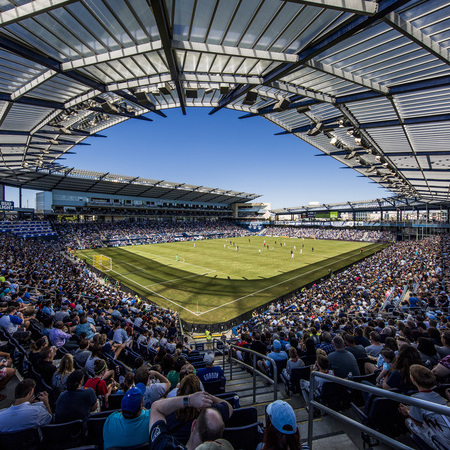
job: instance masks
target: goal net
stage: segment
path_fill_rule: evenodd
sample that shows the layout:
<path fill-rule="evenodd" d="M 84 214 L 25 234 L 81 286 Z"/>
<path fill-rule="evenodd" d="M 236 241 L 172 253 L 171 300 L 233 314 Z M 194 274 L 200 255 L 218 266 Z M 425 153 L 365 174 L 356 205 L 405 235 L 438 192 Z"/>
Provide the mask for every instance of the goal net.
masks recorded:
<path fill-rule="evenodd" d="M 111 258 L 101 254 L 96 254 L 98 255 L 93 255 L 93 266 L 98 269 L 103 270 L 112 270 L 112 260 Z"/>

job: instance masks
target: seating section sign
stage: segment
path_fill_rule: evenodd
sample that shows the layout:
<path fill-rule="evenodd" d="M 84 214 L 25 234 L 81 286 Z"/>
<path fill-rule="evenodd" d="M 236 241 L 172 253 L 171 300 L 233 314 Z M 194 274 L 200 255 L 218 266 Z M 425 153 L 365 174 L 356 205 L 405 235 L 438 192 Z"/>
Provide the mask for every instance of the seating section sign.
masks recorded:
<path fill-rule="evenodd" d="M 5 211 L 10 211 L 14 210 L 14 202 L 12 201 L 0 201 L 0 210 Z"/>

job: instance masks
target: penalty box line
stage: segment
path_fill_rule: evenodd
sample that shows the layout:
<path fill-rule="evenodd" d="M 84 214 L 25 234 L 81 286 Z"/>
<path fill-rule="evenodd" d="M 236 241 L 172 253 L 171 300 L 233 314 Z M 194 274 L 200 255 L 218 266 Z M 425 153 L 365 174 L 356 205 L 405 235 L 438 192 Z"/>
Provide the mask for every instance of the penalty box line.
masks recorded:
<path fill-rule="evenodd" d="M 183 306 L 170 299 L 169 299 L 162 295 L 154 291 L 127 277 L 112 269 L 109 271 L 117 274 L 122 278 L 126 279 L 130 282 L 155 295 L 173 304 L 191 313 L 192 314 L 197 316 L 198 314 Z"/>
<path fill-rule="evenodd" d="M 291 278 L 267 287 L 263 289 L 254 292 L 246 295 L 237 299 L 233 300 L 211 309 L 197 314 L 199 316 L 208 313 L 221 308 L 228 305 L 244 299 L 265 291 L 277 286 L 281 285 L 298 278 L 308 274 L 313 273 L 322 269 L 333 265 L 338 262 L 347 260 L 353 257 L 350 256 L 348 257 L 342 258 L 329 264 L 322 266 L 321 267 L 296 276 Z"/>
<path fill-rule="evenodd" d="M 126 279 L 132 283 L 153 294 L 179 307 L 189 312 L 194 315 L 198 315 L 198 314 L 185 307 L 170 299 L 150 289 L 148 289 L 148 287 L 141 284 L 125 276 L 119 272 L 115 270 L 112 269 L 107 272 L 113 272 L 120 276 L 121 277 Z M 135 268 L 137 268 L 137 266 L 122 260 L 118 258 L 113 258 L 113 262 L 114 260 L 115 259 L 123 263 L 131 266 Z M 137 269 L 141 270 L 145 269 L 139 268 Z"/>
<path fill-rule="evenodd" d="M 162 256 L 140 251 L 135 251 L 137 252 L 129 252 L 131 253 L 135 253 L 143 256 L 146 257 L 147 255 L 156 257 L 157 258 L 167 259 L 168 260 L 172 262 L 174 261 L 173 259 L 168 257 Z M 214 271 L 215 273 L 215 270 L 201 266 L 185 262 L 185 259 L 181 257 L 179 258 L 183 260 L 184 261 L 179 261 L 183 264 L 190 265 L 190 266 L 197 267 L 203 269 L 207 271 Z"/>
<path fill-rule="evenodd" d="M 208 274 L 216 272 L 216 270 L 211 270 L 211 271 L 199 274 L 194 274 L 189 276 L 183 277 L 181 277 L 165 281 L 159 283 L 155 283 L 147 285 L 145 286 L 148 287 L 162 285 L 167 283 L 171 283 L 177 281 L 190 278 L 203 276 Z"/>
<path fill-rule="evenodd" d="M 196 277 L 203 276 L 217 271 L 212 269 L 208 271 L 200 274 L 194 274 L 189 276 L 177 278 L 158 283 L 152 283 L 144 286 L 137 283 L 135 283 L 146 289 L 149 287 L 155 286 L 162 285 L 166 283 L 170 283 L 176 281 Z M 118 258 L 112 258 L 123 263 L 131 266 L 135 269 L 138 269 L 133 272 L 129 272 L 122 274 L 112 269 L 108 271 L 113 271 L 126 278 L 130 279 L 124 276 L 127 274 L 133 274 L 142 271 L 149 270 L 146 268 L 141 268 Z M 202 268 L 204 268 L 200 266 L 196 266 L 192 264 L 188 264 L 193 266 Z"/>

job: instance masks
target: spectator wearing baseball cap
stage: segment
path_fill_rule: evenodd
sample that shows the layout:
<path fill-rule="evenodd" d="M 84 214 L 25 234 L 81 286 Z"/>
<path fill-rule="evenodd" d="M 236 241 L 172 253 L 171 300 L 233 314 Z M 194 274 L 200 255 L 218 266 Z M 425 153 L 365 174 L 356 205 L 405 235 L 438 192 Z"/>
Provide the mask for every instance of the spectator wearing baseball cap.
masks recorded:
<path fill-rule="evenodd" d="M 121 412 L 112 413 L 106 420 L 103 430 L 104 448 L 106 449 L 114 447 L 130 447 L 142 445 L 149 441 L 149 429 L 150 411 L 143 408 L 144 397 L 142 391 L 135 387 L 128 390 L 123 397 L 121 405 Z"/>
<path fill-rule="evenodd" d="M 288 360 L 288 356 L 286 352 L 281 350 L 282 348 L 281 342 L 276 338 L 273 342 L 273 351 L 266 355 L 275 361 Z M 257 362 L 257 363 L 260 370 L 270 375 L 271 364 L 270 360 L 261 360 Z"/>
<path fill-rule="evenodd" d="M 281 400 L 277 400 L 266 407 L 266 426 L 263 441 L 258 448 L 267 450 L 272 449 L 286 449 L 293 450 L 308 449 L 308 447 L 301 444 L 299 431 L 297 425 L 296 415 L 291 406 L 287 403 Z"/>
<path fill-rule="evenodd" d="M 207 352 L 204 357 L 204 360 L 206 367 L 198 370 L 197 375 L 200 380 L 202 384 L 205 384 L 221 380 L 223 389 L 225 387 L 226 379 L 223 369 L 219 366 L 214 366 L 214 352 Z"/>

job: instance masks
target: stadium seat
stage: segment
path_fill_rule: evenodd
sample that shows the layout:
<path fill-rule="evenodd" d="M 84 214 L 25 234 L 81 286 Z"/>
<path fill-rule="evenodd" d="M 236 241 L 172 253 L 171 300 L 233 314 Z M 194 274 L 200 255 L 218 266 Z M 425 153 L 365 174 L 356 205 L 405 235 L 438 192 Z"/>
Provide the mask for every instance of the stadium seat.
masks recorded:
<path fill-rule="evenodd" d="M 204 387 L 205 391 L 213 395 L 218 395 L 216 394 L 224 393 L 223 392 L 225 388 L 223 385 L 222 379 L 217 381 L 209 382 L 204 382 L 202 383 Z"/>
<path fill-rule="evenodd" d="M 124 396 L 124 394 L 114 394 L 109 396 L 108 401 L 108 405 L 106 409 L 108 411 L 116 410 L 120 410 L 121 408 L 121 403 Z"/>
<path fill-rule="evenodd" d="M 109 449 L 107 450 L 141 450 L 148 449 L 150 444 L 146 443 L 138 446 L 114 447 L 109 447 Z"/>
<path fill-rule="evenodd" d="M 107 417 L 103 417 L 95 418 L 89 417 L 87 423 L 87 443 L 92 445 L 96 445 L 99 449 L 99 450 L 103 450 L 103 428 L 106 421 Z"/>
<path fill-rule="evenodd" d="M 28 429 L 15 432 L 6 432 L 0 433 L 0 448 L 8 450 L 40 450 L 40 442 L 41 440 L 38 427 Z"/>
<path fill-rule="evenodd" d="M 277 373 L 278 381 L 281 381 L 281 375 L 284 368 L 286 368 L 287 364 L 287 360 L 276 360 L 275 362 L 277 369 Z M 273 372 L 273 367 L 271 365 L 271 369 Z M 272 378 L 274 375 L 272 372 Z"/>
<path fill-rule="evenodd" d="M 238 394 L 235 392 L 224 392 L 226 393 L 216 394 L 215 396 L 230 403 L 233 407 L 234 410 L 240 408 L 240 400 Z"/>
<path fill-rule="evenodd" d="M 350 406 L 350 397 L 348 391 L 346 387 L 337 383 L 331 382 L 325 382 L 322 386 L 321 394 L 318 402 L 323 404 L 333 410 L 338 411 L 342 411 L 347 410 Z"/>
<path fill-rule="evenodd" d="M 82 419 L 70 422 L 59 424 L 52 424 L 41 427 L 42 439 L 42 445 L 47 450 L 52 450 L 67 449 L 74 446 L 83 444 L 85 435 L 84 427 Z"/>
<path fill-rule="evenodd" d="M 399 403 L 389 399 L 374 396 L 373 394 L 369 394 L 365 406 L 364 411 L 353 404 L 351 405 L 359 417 L 363 424 L 391 437 L 395 437 L 406 432 L 407 431 L 404 421 L 405 418 L 398 411 Z M 362 433 L 362 438 L 365 443 L 370 443 L 373 439 L 365 433 Z"/>
<path fill-rule="evenodd" d="M 117 409 L 113 410 L 109 410 L 93 413 L 90 414 L 89 418 L 97 419 L 100 418 L 106 418 L 113 413 L 121 411 L 119 410 L 121 409 Z"/>
<path fill-rule="evenodd" d="M 225 428 L 232 428 L 250 425 L 256 423 L 258 418 L 258 410 L 254 407 L 243 407 L 245 408 L 240 408 L 234 411 L 232 415 L 225 423 Z"/>
<path fill-rule="evenodd" d="M 306 356 L 302 356 L 300 359 L 304 362 L 305 366 L 309 366 L 314 364 L 316 361 L 316 355 L 308 355 Z"/>
<path fill-rule="evenodd" d="M 262 425 L 261 421 L 252 424 L 244 426 L 229 428 L 225 428 L 223 434 L 223 438 L 229 441 L 234 449 L 254 450 L 258 444 L 259 438 L 259 429 Z"/>
<path fill-rule="evenodd" d="M 300 384 L 300 380 L 304 379 L 305 381 L 310 379 L 311 370 L 312 366 L 306 366 L 304 367 L 297 367 L 292 369 L 290 379 L 287 379 L 282 373 L 281 376 L 283 383 L 284 381 L 286 393 L 289 395 L 301 392 Z"/>

